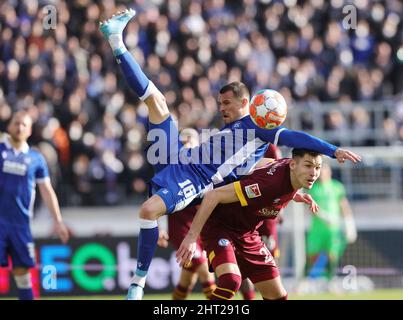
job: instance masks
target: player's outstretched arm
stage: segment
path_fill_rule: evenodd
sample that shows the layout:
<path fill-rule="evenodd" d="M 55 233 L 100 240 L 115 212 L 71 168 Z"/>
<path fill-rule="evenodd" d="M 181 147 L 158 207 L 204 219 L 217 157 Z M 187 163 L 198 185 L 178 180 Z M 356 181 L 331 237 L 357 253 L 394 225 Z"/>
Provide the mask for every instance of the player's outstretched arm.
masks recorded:
<path fill-rule="evenodd" d="M 306 149 L 314 151 L 328 156 L 332 158 L 336 158 L 339 163 L 343 163 L 348 160 L 354 163 L 357 163 L 361 161 L 361 157 L 353 152 L 345 149 L 339 148 L 321 139 L 303 132 L 291 130 L 284 128 L 280 128 L 276 134 L 278 137 L 278 144 L 294 148 Z"/>
<path fill-rule="evenodd" d="M 193 256 L 196 249 L 196 243 L 202 229 L 211 214 L 218 204 L 223 203 L 230 203 L 239 201 L 235 190 L 234 183 L 232 183 L 210 191 L 206 193 L 200 206 L 194 218 L 191 226 L 187 234 L 176 253 L 176 259 L 181 267 L 189 263 Z"/>

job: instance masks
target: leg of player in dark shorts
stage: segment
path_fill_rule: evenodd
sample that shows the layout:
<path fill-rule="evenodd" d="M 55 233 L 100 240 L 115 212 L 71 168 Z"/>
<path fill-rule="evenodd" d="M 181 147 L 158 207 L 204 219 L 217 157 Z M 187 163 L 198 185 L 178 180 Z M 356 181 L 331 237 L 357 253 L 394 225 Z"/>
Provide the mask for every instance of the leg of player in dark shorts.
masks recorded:
<path fill-rule="evenodd" d="M 188 295 L 192 292 L 194 286 L 198 279 L 202 286 L 202 290 L 207 299 L 210 299 L 211 294 L 216 288 L 214 277 L 209 271 L 206 256 L 199 256 L 192 259 L 191 265 L 182 268 L 178 283 L 174 290 L 173 295 L 172 294 L 174 300 L 182 300 L 186 299 Z"/>
<path fill-rule="evenodd" d="M 253 283 L 247 278 L 243 279 L 239 292 L 240 291 L 244 300 L 254 300 L 256 295 L 255 294 L 255 289 Z"/>
<path fill-rule="evenodd" d="M 243 276 L 250 279 L 265 300 L 287 300 L 287 293 L 282 284 L 279 272 L 274 259 L 270 252 L 259 236 L 257 234 L 249 238 L 247 242 L 242 239 L 238 239 L 235 243 L 237 255 L 236 256 L 240 270 Z"/>
<path fill-rule="evenodd" d="M 3 229 L 0 233 L 0 266 L 8 266 L 8 255 L 10 255 L 13 267 L 12 271 L 14 279 L 16 283 L 18 294 L 20 300 L 31 300 L 34 298 L 32 288 L 31 277 L 29 269 L 35 266 L 34 249 L 32 235 L 29 228 L 22 227 L 0 226 L 0 230 Z"/>
<path fill-rule="evenodd" d="M 242 278 L 241 273 L 237 264 L 236 258 L 235 254 L 234 249 L 230 243 L 225 247 L 221 247 L 214 250 L 208 250 L 207 252 L 210 264 L 214 270 L 217 279 L 216 281 L 217 287 L 212 293 L 210 299 L 213 300 L 229 300 L 233 298 L 240 287 L 242 282 Z M 226 239 L 220 239 L 223 240 L 228 240 Z"/>
<path fill-rule="evenodd" d="M 209 262 L 210 270 L 215 272 L 217 286 L 211 295 L 211 300 L 227 300 L 232 299 L 241 286 L 242 278 L 238 265 L 233 245 L 230 240 L 231 238 L 231 234 L 220 228 L 216 225 L 210 224 L 206 225 L 201 235 L 203 247 L 205 248 Z"/>
<path fill-rule="evenodd" d="M 202 291 L 208 299 L 215 288 L 215 283 L 214 274 L 210 273 L 208 267 L 206 254 L 205 253 L 200 240 L 197 243 L 196 253 L 192 259 L 190 265 L 182 267 L 178 283 L 174 290 L 173 295 L 173 300 L 184 300 L 189 295 L 198 279 L 202 287 Z M 188 231 L 192 222 L 194 215 L 197 211 L 197 207 L 187 207 L 186 209 L 168 216 L 168 236 L 167 238 L 165 230 L 161 230 L 159 244 L 163 247 L 168 247 L 167 239 L 176 251 L 177 250 Z"/>

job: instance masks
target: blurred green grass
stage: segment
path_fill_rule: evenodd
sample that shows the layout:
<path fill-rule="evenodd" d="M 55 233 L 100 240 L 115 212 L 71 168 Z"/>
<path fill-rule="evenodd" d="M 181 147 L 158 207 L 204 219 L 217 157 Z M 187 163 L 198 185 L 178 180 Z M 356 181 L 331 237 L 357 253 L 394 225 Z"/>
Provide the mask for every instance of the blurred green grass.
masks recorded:
<path fill-rule="evenodd" d="M 325 293 L 305 295 L 289 294 L 289 300 L 403 300 L 403 289 L 380 289 L 369 292 L 355 293 L 339 294 Z M 42 297 L 41 300 L 122 300 L 126 297 L 117 295 L 111 296 L 95 295 L 93 296 L 76 296 L 54 297 Z M 171 294 L 145 294 L 144 300 L 171 300 Z M 190 300 L 205 300 L 204 294 L 193 293 L 187 298 Z M 236 294 L 235 300 L 241 300 L 242 298 L 240 294 Z M 256 296 L 257 300 L 260 300 L 260 296 L 257 292 Z M 1 301 L 4 298 L 0 298 Z"/>

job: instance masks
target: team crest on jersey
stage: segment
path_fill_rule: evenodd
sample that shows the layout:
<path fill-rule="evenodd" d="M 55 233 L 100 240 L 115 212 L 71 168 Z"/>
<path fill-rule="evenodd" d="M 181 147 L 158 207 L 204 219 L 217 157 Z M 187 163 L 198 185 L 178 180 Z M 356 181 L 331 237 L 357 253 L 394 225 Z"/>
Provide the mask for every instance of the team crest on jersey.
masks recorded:
<path fill-rule="evenodd" d="M 259 185 L 257 184 L 253 184 L 251 185 L 245 186 L 245 190 L 248 197 L 249 198 L 255 198 L 261 196 L 261 191 L 260 193 Z"/>
<path fill-rule="evenodd" d="M 229 245 L 229 241 L 230 240 L 226 239 L 223 238 L 218 241 L 219 246 L 224 247 L 228 246 Z"/>
<path fill-rule="evenodd" d="M 236 122 L 233 126 L 234 129 L 238 128 L 242 125 L 241 124 L 238 120 L 238 122 Z"/>

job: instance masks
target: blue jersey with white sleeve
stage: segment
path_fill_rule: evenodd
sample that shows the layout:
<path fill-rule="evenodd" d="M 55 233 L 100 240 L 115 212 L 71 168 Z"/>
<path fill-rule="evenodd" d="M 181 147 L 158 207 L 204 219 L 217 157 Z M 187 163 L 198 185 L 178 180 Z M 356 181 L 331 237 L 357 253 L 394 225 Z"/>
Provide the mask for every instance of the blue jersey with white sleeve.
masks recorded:
<path fill-rule="evenodd" d="M 302 132 L 294 131 L 281 126 L 271 130 L 260 128 L 255 125 L 250 116 L 246 115 L 242 118 L 224 126 L 221 130 L 202 143 L 197 147 L 180 149 L 177 162 L 172 163 L 173 157 L 170 157 L 171 163 L 166 166 L 152 178 L 152 193 L 157 194 L 164 200 L 168 212 L 181 210 L 196 198 L 215 185 L 225 184 L 238 180 L 243 176 L 249 174 L 256 164 L 264 155 L 269 143 L 291 147 L 309 149 L 333 158 L 336 147 L 324 141 Z"/>
<path fill-rule="evenodd" d="M 0 142 L 0 223 L 8 225 L 29 225 L 30 220 L 32 213 L 35 197 L 35 190 L 36 184 L 44 181 L 49 178 L 48 170 L 46 162 L 43 156 L 38 152 L 29 148 L 28 144 L 24 144 L 20 151 L 15 150 L 9 141 L 9 137 L 4 137 Z"/>

